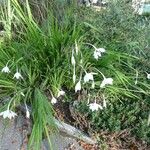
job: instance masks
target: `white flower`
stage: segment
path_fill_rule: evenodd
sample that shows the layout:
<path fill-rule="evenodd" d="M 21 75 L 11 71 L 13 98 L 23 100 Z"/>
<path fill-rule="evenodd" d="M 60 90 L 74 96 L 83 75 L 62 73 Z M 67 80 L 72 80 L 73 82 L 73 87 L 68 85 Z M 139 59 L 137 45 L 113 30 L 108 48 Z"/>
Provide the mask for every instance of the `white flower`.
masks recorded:
<path fill-rule="evenodd" d="M 107 104 L 105 98 L 103 100 L 103 107 L 106 108 L 107 106 Z"/>
<path fill-rule="evenodd" d="M 30 113 L 28 108 L 25 102 L 26 112 L 26 118 L 30 118 Z"/>
<path fill-rule="evenodd" d="M 92 82 L 94 80 L 93 75 L 92 73 L 86 73 L 84 77 L 84 81 L 85 83 L 91 80 Z"/>
<path fill-rule="evenodd" d="M 143 12 L 143 7 L 139 8 L 137 13 L 140 15 L 142 15 L 144 11 Z"/>
<path fill-rule="evenodd" d="M 76 40 L 75 41 L 75 49 L 77 56 L 79 51 L 79 50 Z"/>
<path fill-rule="evenodd" d="M 3 116 L 4 120 L 5 118 L 9 118 L 10 119 L 15 117 L 16 116 L 18 115 L 14 112 L 8 109 L 7 110 L 0 113 L 0 116 Z"/>
<path fill-rule="evenodd" d="M 98 60 L 99 57 L 101 57 L 101 53 L 104 53 L 106 50 L 103 48 L 96 48 L 94 45 L 95 50 L 93 55 L 96 60 Z"/>
<path fill-rule="evenodd" d="M 9 73 L 10 71 L 7 65 L 1 70 L 1 71 L 5 73 Z"/>
<path fill-rule="evenodd" d="M 72 51 L 71 62 L 72 65 L 75 66 L 76 62 L 75 63 L 74 51 Z"/>
<path fill-rule="evenodd" d="M 96 4 L 98 1 L 99 0 L 92 0 L 92 4 Z"/>
<path fill-rule="evenodd" d="M 104 78 L 100 86 L 102 88 L 106 87 L 104 86 L 108 84 L 112 85 L 113 83 L 113 79 L 111 78 Z"/>
<path fill-rule="evenodd" d="M 147 74 L 147 79 L 150 79 L 150 74 L 149 73 L 145 73 Z"/>
<path fill-rule="evenodd" d="M 28 108 L 26 111 L 26 118 L 30 118 L 30 114 Z"/>
<path fill-rule="evenodd" d="M 101 57 L 101 52 L 95 50 L 93 55 L 96 60 L 98 60 L 99 57 Z"/>
<path fill-rule="evenodd" d="M 23 92 L 20 93 L 24 98 L 25 96 Z"/>
<path fill-rule="evenodd" d="M 65 95 L 65 91 L 61 90 L 59 90 L 57 96 L 57 98 L 61 96 Z"/>
<path fill-rule="evenodd" d="M 79 80 L 75 87 L 75 92 L 82 90 L 81 89 L 81 81 Z"/>
<path fill-rule="evenodd" d="M 96 48 L 96 51 L 102 53 L 106 52 L 107 51 L 103 48 Z"/>
<path fill-rule="evenodd" d="M 98 48 L 93 45 L 89 43 L 85 43 L 91 46 L 95 49 L 94 52 L 94 54 L 93 55 L 96 60 L 98 60 L 99 57 L 101 57 L 101 53 L 103 53 L 107 51 L 103 48 Z M 96 2 L 96 1 L 95 0 L 95 2 Z"/>
<path fill-rule="evenodd" d="M 19 79 L 22 78 L 23 79 L 22 75 L 18 72 L 18 69 L 16 73 L 15 73 L 13 78 Z"/>
<path fill-rule="evenodd" d="M 93 113 L 93 111 L 98 111 L 98 109 L 101 109 L 102 111 L 103 107 L 95 102 L 94 103 L 90 103 L 89 105 L 89 109 L 91 109 Z"/>
<path fill-rule="evenodd" d="M 101 53 L 104 53 L 106 50 L 103 48 L 96 48 L 94 45 L 95 50 L 93 55 L 96 60 L 98 60 L 99 57 L 101 57 Z"/>
<path fill-rule="evenodd" d="M 84 81 L 85 83 L 91 80 L 92 82 L 94 80 L 93 75 L 97 73 L 89 72 L 91 73 L 88 73 L 86 72 L 85 76 L 84 77 Z"/>
<path fill-rule="evenodd" d="M 76 76 L 74 71 L 73 78 L 73 82 L 74 84 L 76 80 Z"/>
<path fill-rule="evenodd" d="M 51 100 L 52 105 L 53 104 L 56 104 L 57 103 L 57 99 L 53 96 Z"/>

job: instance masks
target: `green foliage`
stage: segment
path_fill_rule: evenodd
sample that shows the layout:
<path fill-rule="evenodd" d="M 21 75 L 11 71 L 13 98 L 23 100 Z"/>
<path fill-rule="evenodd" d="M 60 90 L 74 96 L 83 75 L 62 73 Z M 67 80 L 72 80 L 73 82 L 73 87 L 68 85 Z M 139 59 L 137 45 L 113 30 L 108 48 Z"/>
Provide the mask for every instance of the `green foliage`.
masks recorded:
<path fill-rule="evenodd" d="M 52 118 L 53 114 L 53 109 L 50 102 L 52 96 L 57 96 L 58 91 L 62 88 L 66 90 L 66 98 L 75 99 L 74 89 L 75 85 L 72 80 L 73 72 L 73 67 L 71 63 L 71 57 L 77 43 L 79 50 L 79 54 L 74 54 L 76 62 L 76 84 L 85 74 L 85 70 L 88 72 L 95 72 L 98 74 L 93 76 L 96 84 L 95 89 L 90 88 L 91 83 L 82 84 L 83 92 L 86 91 L 92 95 L 91 101 L 96 97 L 101 98 L 97 101 L 102 104 L 102 95 L 106 96 L 108 103 L 108 107 L 102 111 L 92 113 L 83 98 L 83 102 L 79 110 L 83 113 L 87 113 L 89 117 L 92 127 L 98 131 L 100 129 L 113 131 L 117 131 L 128 128 L 145 140 L 148 140 L 149 130 L 145 131 L 147 125 L 145 123 L 148 116 L 148 111 L 149 105 L 146 101 L 149 99 L 150 89 L 149 83 L 146 79 L 146 70 L 148 73 L 149 65 L 145 57 L 149 57 L 148 46 L 150 40 L 147 36 L 150 30 L 148 21 L 145 18 L 139 17 L 132 13 L 131 7 L 123 1 L 111 2 L 107 9 L 100 12 L 96 12 L 90 9 L 78 9 L 74 3 L 67 4 L 66 1 L 61 2 L 51 1 L 50 4 L 47 0 L 43 1 L 41 6 L 37 3 L 25 1 L 22 5 L 17 0 L 13 0 L 8 4 L 13 12 L 13 18 L 9 19 L 11 25 L 8 31 L 16 36 L 9 36 L 0 47 L 0 68 L 2 68 L 7 64 L 12 71 L 8 74 L 0 73 L 0 98 L 10 97 L 15 99 L 12 104 L 12 109 L 25 102 L 32 106 L 32 111 L 33 127 L 30 139 L 29 148 L 33 146 L 38 150 L 43 136 L 47 136 L 51 145 L 49 137 L 49 126 L 53 129 L 54 123 Z M 94 48 L 86 43 L 91 43 L 97 47 L 103 47 L 107 50 L 97 62 L 93 57 Z M 115 84 L 102 89 L 100 85 L 103 79 L 100 71 L 107 77 L 113 78 Z M 14 80 L 13 76 L 17 68 L 24 78 L 21 80 Z M 40 15 L 36 15 L 37 6 L 41 11 Z M 25 94 L 25 98 L 20 95 L 21 91 Z M 3 22 L 7 21 L 7 17 L 3 17 Z M 138 73 L 137 84 L 135 84 L 137 72 Z M 85 100 L 88 96 L 85 93 Z M 81 58 L 83 62 L 80 64 Z M 5 15 L 8 16 L 9 12 Z M 141 132 L 138 131 L 140 128 Z M 5 104 L 7 105 L 8 101 Z"/>
<path fill-rule="evenodd" d="M 94 131 L 107 130 L 111 132 L 116 131 L 120 131 L 124 129 L 128 129 L 134 135 L 141 139 L 150 143 L 149 136 L 150 132 L 148 122 L 149 110 L 150 106 L 148 101 L 150 97 L 150 86 L 149 81 L 146 81 L 146 73 L 144 72 L 149 72 L 150 66 L 148 61 L 150 56 L 149 49 L 149 45 L 150 41 L 148 36 L 150 29 L 149 18 L 144 16 L 138 16 L 133 13 L 133 9 L 131 8 L 131 4 L 124 1 L 111 1 L 108 6 L 107 9 L 100 12 L 91 13 L 91 10 L 83 11 L 84 15 L 84 19 L 85 29 L 89 41 L 97 44 L 108 49 L 108 53 L 99 61 L 95 63 L 95 67 L 101 69 L 103 73 L 109 75 L 111 74 L 115 81 L 113 86 L 107 87 L 103 92 L 105 94 L 108 107 L 106 109 L 96 112 L 92 113 L 87 107 L 86 100 L 78 106 L 78 110 L 82 113 L 87 115 L 91 124 L 91 127 Z M 100 91 L 98 97 L 98 103 L 102 104 L 102 91 Z M 136 74 L 138 74 L 137 80 L 137 84 L 135 84 Z M 91 101 L 94 99 L 92 96 Z"/>

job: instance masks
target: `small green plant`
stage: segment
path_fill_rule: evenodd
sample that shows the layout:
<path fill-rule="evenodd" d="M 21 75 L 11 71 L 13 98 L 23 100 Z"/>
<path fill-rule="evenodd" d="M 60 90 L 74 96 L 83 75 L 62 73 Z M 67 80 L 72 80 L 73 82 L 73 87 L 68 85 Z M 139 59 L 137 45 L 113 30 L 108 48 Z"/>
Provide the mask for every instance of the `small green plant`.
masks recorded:
<path fill-rule="evenodd" d="M 43 11 L 39 18 L 35 16 L 31 4 L 26 0 L 24 4 L 20 4 L 17 0 L 12 0 L 9 5 L 13 11 L 13 20 L 10 24 L 15 28 L 8 31 L 14 32 L 15 37 L 6 39 L 0 48 L 1 53 L 0 58 L 1 77 L 0 82 L 0 97 L 4 103 L 1 108 L 1 115 L 5 118 L 12 118 L 16 116 L 15 108 L 24 103 L 26 107 L 26 117 L 30 117 L 33 121 L 33 127 L 29 142 L 29 149 L 33 146 L 38 150 L 42 141 L 43 137 L 47 136 L 50 146 L 52 147 L 48 132 L 53 132 L 53 129 L 56 129 L 53 119 L 54 110 L 52 106 L 63 97 L 64 101 L 70 97 L 74 102 L 74 98 L 70 93 L 76 96 L 81 96 L 79 110 L 83 113 L 87 113 L 89 117 L 89 121 L 94 129 L 97 131 L 101 129 L 112 131 L 118 131 L 127 128 L 133 128 L 133 124 L 137 124 L 136 128 L 132 129 L 139 137 L 143 137 L 147 140 L 148 130 L 145 134 L 146 125 L 141 127 L 142 133 L 138 133 L 139 126 L 146 122 L 148 115 L 148 110 L 149 106 L 145 100 L 149 98 L 150 91 L 150 87 L 148 79 L 149 71 L 148 73 L 149 66 L 142 63 L 143 58 L 146 54 L 144 47 L 148 40 L 141 43 L 141 38 L 137 33 L 138 30 L 146 40 L 146 31 L 140 25 L 139 20 L 143 20 L 134 15 L 129 15 L 132 11 L 128 9 L 127 14 L 122 10 L 123 4 L 119 2 L 117 5 L 113 2 L 107 10 L 100 13 L 85 14 L 88 13 L 88 9 L 82 10 L 72 3 L 69 5 L 65 5 L 60 2 L 54 2 L 49 5 L 48 1 L 43 2 L 44 7 L 40 7 Z M 32 111 L 30 112 L 27 105 L 31 105 Z M 145 67 L 142 71 L 141 64 Z M 84 17 L 80 14 L 79 11 L 83 13 Z M 146 116 L 142 117 L 143 113 Z M 128 8 L 126 4 L 124 7 Z M 142 118 L 141 122 L 138 121 Z"/>

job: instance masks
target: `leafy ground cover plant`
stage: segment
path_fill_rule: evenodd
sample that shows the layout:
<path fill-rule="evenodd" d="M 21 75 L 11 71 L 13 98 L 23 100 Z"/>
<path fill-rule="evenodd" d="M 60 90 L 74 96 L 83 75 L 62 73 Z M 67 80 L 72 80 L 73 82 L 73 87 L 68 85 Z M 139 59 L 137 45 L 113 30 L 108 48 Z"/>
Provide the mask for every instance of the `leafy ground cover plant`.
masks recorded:
<path fill-rule="evenodd" d="M 103 58 L 95 64 L 95 67 L 100 68 L 105 68 L 106 72 L 113 75 L 113 76 L 118 79 L 114 81 L 114 85 L 104 90 L 104 94 L 106 91 L 106 98 L 108 109 L 104 109 L 103 111 L 99 111 L 99 113 L 95 113 L 88 112 L 86 102 L 81 103 L 78 109 L 82 113 L 90 118 L 91 124 L 94 130 L 108 130 L 112 132 L 116 131 L 120 131 L 124 129 L 128 129 L 132 133 L 138 137 L 148 142 L 149 142 L 149 135 L 150 131 L 148 130 L 149 102 L 148 103 L 149 95 L 149 87 L 148 74 L 145 72 L 149 72 L 149 51 L 148 53 L 149 45 L 149 36 L 146 34 L 149 33 L 149 18 L 144 16 L 139 16 L 133 13 L 133 9 L 130 2 L 125 1 L 111 1 L 107 9 L 100 12 L 91 13 L 91 10 L 83 14 L 85 21 L 84 23 L 88 31 L 87 36 L 88 36 L 87 40 L 92 41 L 97 41 L 97 45 L 102 45 L 102 47 L 107 47 L 109 56 L 103 56 Z M 102 102 L 102 90 L 98 99 Z"/>
<path fill-rule="evenodd" d="M 136 132 L 138 136 L 147 141 L 149 132 L 144 130 L 147 128 L 147 123 L 149 105 L 148 101 L 149 97 L 149 91 L 150 87 L 148 82 L 148 66 L 143 71 L 137 64 L 142 62 L 145 52 L 144 47 L 148 40 L 141 43 L 141 39 L 137 31 L 145 37 L 146 35 L 140 27 L 138 17 L 134 15 L 129 15 L 132 11 L 127 9 L 127 14 L 122 11 L 122 3 L 117 4 L 113 2 L 109 9 L 101 13 L 88 13 L 89 10 L 85 9 L 84 11 L 72 4 L 65 5 L 60 2 L 54 2 L 49 5 L 45 2 L 42 8 L 45 15 L 40 15 L 40 20 L 32 15 L 33 13 L 28 0 L 22 5 L 16 0 L 8 1 L 7 5 L 4 10 L 6 10 L 2 18 L 2 22 L 8 21 L 9 28 L 4 29 L 9 33 L 4 43 L 2 43 L 0 49 L 1 53 L 0 58 L 1 75 L 0 84 L 0 96 L 3 103 L 1 107 L 1 115 L 5 118 L 12 118 L 17 115 L 16 108 L 23 103 L 26 105 L 26 117 L 32 118 L 33 122 L 32 132 L 29 143 L 29 148 L 34 145 L 36 149 L 40 149 L 40 144 L 45 134 L 49 140 L 50 146 L 49 132 L 55 129 L 53 118 L 54 111 L 53 106 L 59 101 L 73 103 L 76 98 L 78 99 L 77 108 L 80 112 L 88 115 L 91 128 L 98 132 L 100 129 L 114 131 L 119 131 L 126 128 L 129 128 Z M 32 112 L 29 112 L 27 105 L 32 106 Z M 7 15 L 11 12 L 11 18 Z M 15 36 L 11 35 L 13 30 Z M 138 125 L 133 128 L 134 123 Z M 78 11 L 83 13 L 83 15 L 78 13 Z M 127 8 L 128 4 L 123 6 Z M 138 53 L 142 52 L 142 56 Z M 143 121 L 139 122 L 140 118 Z"/>

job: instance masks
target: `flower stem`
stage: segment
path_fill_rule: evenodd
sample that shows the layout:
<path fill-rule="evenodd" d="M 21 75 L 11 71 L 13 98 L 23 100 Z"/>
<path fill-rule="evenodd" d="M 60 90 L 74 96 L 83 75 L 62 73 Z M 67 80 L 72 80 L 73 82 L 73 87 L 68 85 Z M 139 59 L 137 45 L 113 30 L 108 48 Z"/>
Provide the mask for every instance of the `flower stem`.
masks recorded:
<path fill-rule="evenodd" d="M 93 45 L 89 43 L 84 43 L 91 46 L 96 50 L 97 48 Z"/>

